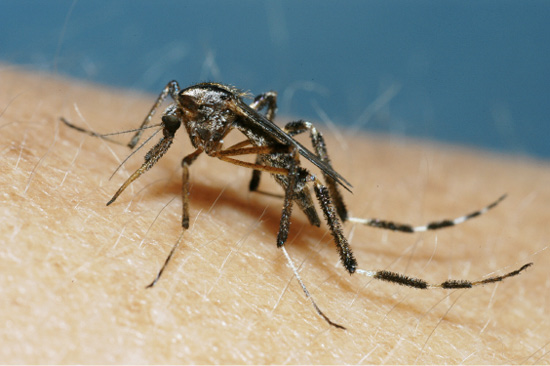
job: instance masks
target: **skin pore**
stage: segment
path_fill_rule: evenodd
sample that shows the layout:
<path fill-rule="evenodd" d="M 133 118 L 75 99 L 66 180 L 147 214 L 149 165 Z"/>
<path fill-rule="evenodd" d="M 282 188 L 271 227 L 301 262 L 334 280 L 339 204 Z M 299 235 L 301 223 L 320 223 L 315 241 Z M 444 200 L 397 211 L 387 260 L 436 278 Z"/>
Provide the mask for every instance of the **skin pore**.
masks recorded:
<path fill-rule="evenodd" d="M 345 131 L 324 131 L 333 167 L 354 185 L 353 194 L 343 194 L 352 216 L 384 218 L 419 225 L 435 219 L 453 218 L 481 208 L 506 192 L 510 196 L 495 209 L 462 225 L 430 233 L 404 234 L 347 224 L 343 225 L 361 269 L 387 269 L 439 283 L 449 278 L 476 280 L 485 276 L 503 274 L 532 261 L 535 265 L 521 275 L 499 283 L 466 290 L 415 290 L 344 272 L 326 225 L 314 228 L 295 207 L 287 249 L 318 306 L 334 321 L 347 327 L 346 332 L 332 327 L 316 314 L 275 243 L 282 206 L 281 198 L 247 192 L 251 171 L 202 155 L 191 167 L 190 226 L 160 281 L 151 290 L 144 287 L 152 281 L 181 233 L 181 158 L 192 150 L 184 130 L 179 130 L 174 145 L 155 167 L 138 179 L 109 208 L 105 204 L 124 181 L 141 165 L 146 149 L 140 150 L 109 179 L 110 175 L 130 153 L 129 149 L 68 128 L 58 121 L 61 115 L 78 125 L 104 134 L 138 127 L 155 98 L 35 74 L 4 66 L 0 71 L 0 148 L 2 160 L 0 279 L 2 294 L 0 358 L 7 363 L 522 363 L 549 363 L 548 308 L 550 303 L 549 238 L 550 169 L 548 164 L 517 158 L 493 156 L 468 149 L 402 140 L 392 136 L 348 136 Z M 259 187 L 263 191 L 282 195 L 280 187 L 265 173 Z M 112 137 L 125 145 L 133 134 Z M 307 134 L 301 142 L 310 147 Z"/>

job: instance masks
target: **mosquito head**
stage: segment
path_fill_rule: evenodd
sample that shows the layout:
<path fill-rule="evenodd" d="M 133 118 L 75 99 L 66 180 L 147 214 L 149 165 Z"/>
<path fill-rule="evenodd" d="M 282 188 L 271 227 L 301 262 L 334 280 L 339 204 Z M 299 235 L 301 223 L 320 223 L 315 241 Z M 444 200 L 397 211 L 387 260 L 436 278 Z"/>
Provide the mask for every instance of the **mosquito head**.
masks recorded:
<path fill-rule="evenodd" d="M 228 89 L 219 84 L 209 83 L 202 83 L 183 90 L 178 95 L 178 99 L 179 111 L 182 117 L 182 121 L 186 127 L 192 143 L 195 148 L 202 148 L 207 154 L 218 150 L 225 136 L 233 127 L 233 123 L 237 117 L 235 103 L 236 96 Z"/>

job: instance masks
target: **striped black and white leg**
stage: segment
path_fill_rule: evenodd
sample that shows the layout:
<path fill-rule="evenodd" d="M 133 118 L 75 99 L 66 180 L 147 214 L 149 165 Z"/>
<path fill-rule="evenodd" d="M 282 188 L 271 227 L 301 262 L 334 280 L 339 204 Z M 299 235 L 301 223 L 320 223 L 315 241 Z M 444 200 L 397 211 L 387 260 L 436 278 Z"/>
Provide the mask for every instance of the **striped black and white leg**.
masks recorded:
<path fill-rule="evenodd" d="M 520 268 L 500 276 L 495 276 L 480 280 L 475 281 L 463 280 L 448 280 L 438 284 L 431 284 L 424 280 L 385 270 L 373 271 L 368 270 L 356 269 L 355 273 L 361 274 L 375 279 L 397 284 L 400 285 L 420 289 L 433 289 L 437 288 L 446 289 L 459 289 L 470 288 L 491 283 L 499 282 L 507 278 L 516 276 L 518 275 L 529 267 L 533 265 L 533 263 L 529 263 L 524 265 Z"/>
<path fill-rule="evenodd" d="M 353 217 L 349 217 L 348 220 L 350 222 L 393 231 L 405 232 L 409 233 L 426 231 L 431 230 L 435 230 L 457 225 L 476 217 L 484 214 L 496 206 L 508 196 L 504 194 L 495 201 L 481 209 L 460 217 L 453 219 L 448 219 L 436 221 L 420 226 L 413 226 L 409 224 L 404 224 L 386 220 L 376 219 L 366 219 Z"/>

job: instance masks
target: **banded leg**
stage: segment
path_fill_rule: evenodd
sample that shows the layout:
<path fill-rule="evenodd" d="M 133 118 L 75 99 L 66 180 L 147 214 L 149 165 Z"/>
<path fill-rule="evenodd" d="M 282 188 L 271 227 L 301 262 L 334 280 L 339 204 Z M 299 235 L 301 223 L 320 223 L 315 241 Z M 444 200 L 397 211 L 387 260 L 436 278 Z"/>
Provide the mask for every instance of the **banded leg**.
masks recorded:
<path fill-rule="evenodd" d="M 393 283 L 404 286 L 420 289 L 432 289 L 436 288 L 449 289 L 457 289 L 470 288 L 491 283 L 499 282 L 507 278 L 516 276 L 518 275 L 529 267 L 533 265 L 533 263 L 528 263 L 518 269 L 500 276 L 491 277 L 481 280 L 474 281 L 464 280 L 448 280 L 439 284 L 431 284 L 422 279 L 411 277 L 394 272 L 384 270 L 378 271 L 372 271 L 357 269 L 355 273 L 366 275 L 375 279 Z"/>
<path fill-rule="evenodd" d="M 330 160 L 328 156 L 326 145 L 322 133 L 317 130 L 312 123 L 301 120 L 299 121 L 291 122 L 286 125 L 284 129 L 291 137 L 309 131 L 312 144 L 315 150 L 316 155 L 325 163 L 332 168 Z M 323 173 L 326 186 L 330 194 L 332 201 L 341 220 L 345 222 L 348 218 L 348 212 L 337 184 L 332 178 Z"/>
<path fill-rule="evenodd" d="M 414 226 L 407 224 L 398 223 L 391 221 L 376 219 L 366 219 L 351 217 L 347 221 L 360 224 L 367 226 L 375 227 L 389 230 L 409 233 L 440 229 L 460 224 L 466 221 L 486 213 L 497 205 L 506 198 L 507 194 L 504 194 L 495 201 L 481 209 L 460 217 L 453 219 L 448 219 L 436 221 L 420 226 Z"/>
<path fill-rule="evenodd" d="M 143 128 L 147 126 L 150 122 L 153 116 L 156 112 L 158 108 L 164 101 L 169 94 L 176 102 L 177 98 L 177 94 L 179 93 L 179 86 L 176 80 L 172 80 L 166 85 L 158 97 L 156 101 L 145 118 L 141 125 L 139 129 L 128 144 L 128 147 L 133 148 L 136 146 L 140 139 L 143 132 Z"/>

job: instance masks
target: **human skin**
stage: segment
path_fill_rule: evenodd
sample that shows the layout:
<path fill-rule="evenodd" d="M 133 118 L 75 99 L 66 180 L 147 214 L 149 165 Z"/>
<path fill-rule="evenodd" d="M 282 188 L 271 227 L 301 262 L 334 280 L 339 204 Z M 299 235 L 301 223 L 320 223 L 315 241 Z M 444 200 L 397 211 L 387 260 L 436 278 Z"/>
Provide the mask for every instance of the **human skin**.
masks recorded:
<path fill-rule="evenodd" d="M 431 220 L 461 216 L 484 206 L 506 192 L 510 196 L 495 209 L 462 225 L 430 233 L 408 234 L 346 224 L 344 228 L 361 269 L 388 269 L 437 283 L 449 278 L 475 280 L 512 271 L 531 261 L 535 265 L 520 275 L 500 283 L 464 290 L 416 290 L 344 272 L 326 225 L 311 227 L 304 215 L 295 208 L 287 248 L 313 298 L 325 314 L 348 330 L 334 329 L 316 314 L 275 243 L 282 204 L 281 198 L 247 192 L 251 171 L 202 155 L 191 167 L 191 224 L 159 282 L 151 289 L 144 288 L 152 281 L 181 233 L 181 158 L 193 150 L 182 128 L 173 146 L 154 168 L 134 182 L 111 206 L 104 205 L 141 162 L 146 149 L 138 152 L 109 180 L 116 167 L 130 153 L 128 148 L 80 133 L 58 122 L 60 115 L 97 132 L 113 132 L 138 127 L 156 97 L 57 79 L 4 66 L 0 70 L 1 232 L 0 260 L 1 264 L 0 358 L 3 363 L 376 363 L 549 363 L 550 321 L 549 226 L 550 166 L 524 158 L 502 157 L 468 149 L 404 140 L 389 136 L 352 136 L 324 129 L 333 166 L 354 185 L 353 194 L 343 194 L 352 216 L 375 217 L 421 225 Z M 264 173 L 259 189 L 280 195 L 281 189 Z M 131 135 L 113 137 L 125 144 Z"/>

